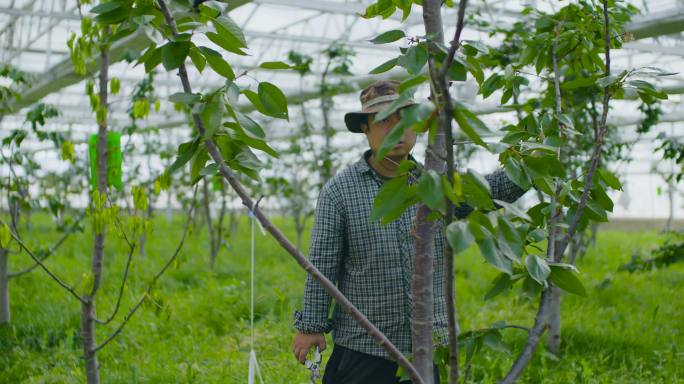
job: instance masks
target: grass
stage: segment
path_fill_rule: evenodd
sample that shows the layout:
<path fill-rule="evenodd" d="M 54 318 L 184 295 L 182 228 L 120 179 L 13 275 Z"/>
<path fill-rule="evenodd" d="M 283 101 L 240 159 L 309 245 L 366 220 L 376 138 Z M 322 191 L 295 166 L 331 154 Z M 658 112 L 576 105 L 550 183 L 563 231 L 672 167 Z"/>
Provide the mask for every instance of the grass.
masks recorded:
<path fill-rule="evenodd" d="M 600 232 L 597 245 L 578 264 L 590 298 L 563 295 L 563 344 L 561 360 L 539 349 L 531 365 L 526 369 L 520 383 L 684 383 L 684 304 L 680 296 L 684 281 L 684 265 L 637 274 L 616 272 L 619 264 L 629 261 L 633 249 L 647 250 L 658 244 L 659 238 L 655 232 Z M 102 383 L 246 383 L 250 344 L 249 315 L 249 226 L 245 218 L 229 241 L 230 249 L 222 249 L 214 269 L 208 269 L 208 234 L 198 229 L 189 238 L 179 260 L 158 283 L 151 298 L 128 324 L 123 333 L 99 353 Z M 0 328 L 0 383 L 80 383 L 85 382 L 80 350 L 80 304 L 38 270 L 10 282 L 13 324 Z M 255 348 L 266 383 L 307 383 L 309 372 L 294 360 L 289 349 L 293 335 L 292 312 L 300 306 L 305 272 L 269 237 L 257 233 Z M 496 273 L 472 248 L 456 259 L 458 308 L 462 330 L 484 328 L 497 321 L 530 326 L 537 302 L 524 298 L 517 289 L 486 302 L 482 299 Z M 160 216 L 149 239 L 147 257 L 135 257 L 122 308 L 113 324 L 97 327 L 98 340 L 103 340 L 116 326 L 175 247 L 183 225 L 181 216 L 169 222 Z M 91 236 L 87 233 L 73 235 L 47 263 L 51 270 L 81 290 L 90 261 Z M 474 357 L 469 376 L 472 382 L 493 383 L 505 373 L 525 339 L 522 331 L 511 329 L 503 333 L 510 352 L 485 348 Z M 102 319 L 112 311 L 126 256 L 122 241 L 114 234 L 108 234 L 104 281 L 96 303 Z M 47 245 L 58 237 L 47 219 L 37 217 L 31 230 L 23 234 L 32 246 Z M 30 263 L 26 255 L 16 254 L 9 260 L 13 271 Z M 292 239 L 295 233 L 288 221 L 277 222 Z"/>

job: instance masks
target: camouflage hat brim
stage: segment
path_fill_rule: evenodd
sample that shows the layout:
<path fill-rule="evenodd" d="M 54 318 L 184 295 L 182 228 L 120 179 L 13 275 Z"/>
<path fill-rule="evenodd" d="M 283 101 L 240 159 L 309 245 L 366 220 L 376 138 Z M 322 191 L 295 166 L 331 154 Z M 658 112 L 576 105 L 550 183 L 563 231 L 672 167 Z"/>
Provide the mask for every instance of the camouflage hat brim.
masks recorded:
<path fill-rule="evenodd" d="M 345 114 L 344 118 L 347 129 L 352 132 L 357 133 L 362 133 L 363 131 L 361 125 L 367 123 L 368 115 L 374 114 L 382 111 L 388 107 L 394 100 L 388 100 L 388 101 L 372 105 L 372 106 L 365 108 L 361 111 L 356 111 Z M 398 108 L 403 108 L 415 104 L 415 101 L 408 99 Z"/>

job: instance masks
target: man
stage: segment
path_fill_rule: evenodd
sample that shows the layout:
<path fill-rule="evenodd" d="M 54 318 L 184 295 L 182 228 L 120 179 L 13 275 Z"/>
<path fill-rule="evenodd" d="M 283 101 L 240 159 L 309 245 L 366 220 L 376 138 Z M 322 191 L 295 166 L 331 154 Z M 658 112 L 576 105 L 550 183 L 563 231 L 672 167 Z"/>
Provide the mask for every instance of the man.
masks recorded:
<path fill-rule="evenodd" d="M 369 220 L 374 199 L 384 182 L 398 175 L 397 165 L 404 160 L 416 161 L 409 155 L 416 142 L 416 133 L 408 128 L 399 143 L 382 159 L 377 159 L 375 155 L 385 137 L 401 118 L 398 111 L 380 122 L 375 120 L 375 114 L 385 109 L 399 97 L 397 81 L 378 81 L 361 92 L 362 110 L 345 115 L 346 126 L 352 132 L 365 134 L 370 147 L 361 159 L 333 177 L 321 190 L 316 207 L 310 246 L 309 259 L 327 278 L 334 282 L 346 297 L 405 354 L 411 354 L 411 282 L 414 245 L 413 228 L 417 205 L 409 207 L 400 218 L 385 226 Z M 323 384 L 371 384 L 398 383 L 396 363 L 390 360 L 388 355 L 351 316 L 335 306 L 332 319 L 328 319 L 331 298 L 309 274 L 306 280 L 302 312 L 296 310 L 294 326 L 298 331 L 294 338 L 292 350 L 296 358 L 303 364 L 308 352 L 317 345 L 322 351 L 326 346 L 324 333 L 332 331 L 335 346 L 326 366 Z M 434 268 L 434 333 L 439 343 L 447 344 L 447 309 L 444 294 L 444 282 L 443 264 L 445 240 L 441 221 L 435 239 Z M 523 195 L 524 191 L 507 178 L 503 171 L 487 176 L 494 198 L 511 202 Z M 410 183 L 417 182 L 421 167 L 415 166 L 409 177 Z M 463 205 L 457 208 L 457 217 L 465 217 L 471 209 Z M 402 107 L 414 104 L 413 100 L 407 100 Z"/>

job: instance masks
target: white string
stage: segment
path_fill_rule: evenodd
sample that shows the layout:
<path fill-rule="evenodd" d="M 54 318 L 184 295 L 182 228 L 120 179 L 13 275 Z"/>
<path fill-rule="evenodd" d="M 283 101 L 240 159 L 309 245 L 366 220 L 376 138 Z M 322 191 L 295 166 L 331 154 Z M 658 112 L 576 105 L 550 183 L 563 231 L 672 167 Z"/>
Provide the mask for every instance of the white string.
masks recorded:
<path fill-rule="evenodd" d="M 250 350 L 249 361 L 248 384 L 254 384 L 255 374 L 259 378 L 260 384 L 265 384 L 261 374 L 254 349 L 254 300 L 255 252 L 254 253 L 255 245 L 255 229 L 254 224 L 255 218 L 254 214 L 250 209 L 249 214 L 251 226 L 251 262 L 250 285 Z"/>
<path fill-rule="evenodd" d="M 250 338 L 250 346 L 253 351 L 254 339 L 254 282 L 254 240 L 255 236 L 254 229 L 254 215 L 251 209 L 249 213 L 251 225 L 251 264 L 250 287 L 251 300 L 250 307 L 250 329 L 251 333 Z"/>

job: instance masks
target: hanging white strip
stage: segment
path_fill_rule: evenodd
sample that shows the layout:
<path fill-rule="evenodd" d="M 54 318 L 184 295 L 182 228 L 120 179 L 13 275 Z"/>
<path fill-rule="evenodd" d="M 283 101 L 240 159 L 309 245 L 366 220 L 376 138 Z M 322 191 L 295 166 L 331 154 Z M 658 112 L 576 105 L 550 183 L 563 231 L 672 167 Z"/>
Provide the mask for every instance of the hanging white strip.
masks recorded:
<path fill-rule="evenodd" d="M 254 349 L 254 292 L 255 270 L 255 229 L 254 222 L 256 218 L 252 211 L 250 209 L 249 214 L 251 226 L 251 260 L 250 283 L 250 348 L 249 361 L 248 384 L 255 384 L 255 374 L 259 379 L 260 383 L 265 384 L 261 374 Z"/>
<path fill-rule="evenodd" d="M 265 384 L 262 376 L 260 370 L 256 356 L 255 350 L 251 350 L 250 352 L 249 373 L 249 377 L 248 384 L 255 384 L 255 376 L 259 378 L 259 382 L 262 384 Z"/>

